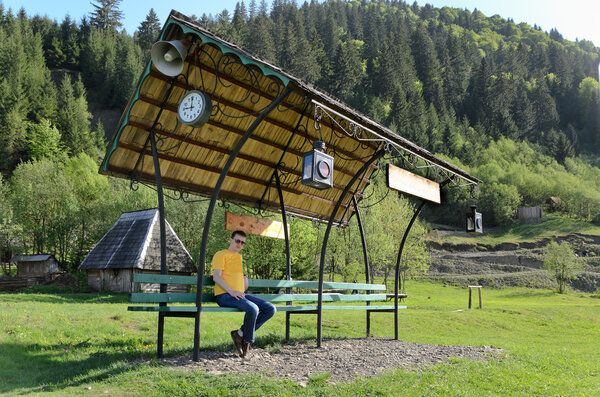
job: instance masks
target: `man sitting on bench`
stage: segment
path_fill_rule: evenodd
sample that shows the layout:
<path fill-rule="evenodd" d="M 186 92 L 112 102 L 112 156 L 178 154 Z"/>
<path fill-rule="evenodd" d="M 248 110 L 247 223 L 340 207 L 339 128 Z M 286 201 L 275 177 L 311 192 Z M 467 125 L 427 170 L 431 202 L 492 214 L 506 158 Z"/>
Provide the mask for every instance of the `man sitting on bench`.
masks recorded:
<path fill-rule="evenodd" d="M 243 274 L 242 257 L 239 253 L 246 241 L 246 234 L 240 230 L 232 232 L 229 247 L 216 253 L 212 259 L 213 276 L 216 301 L 219 306 L 237 308 L 245 312 L 244 322 L 240 329 L 231 331 L 231 335 L 237 351 L 241 358 L 246 357 L 250 343 L 254 343 L 254 333 L 277 312 L 274 305 L 261 299 L 244 293 L 248 287 L 248 278 Z"/>

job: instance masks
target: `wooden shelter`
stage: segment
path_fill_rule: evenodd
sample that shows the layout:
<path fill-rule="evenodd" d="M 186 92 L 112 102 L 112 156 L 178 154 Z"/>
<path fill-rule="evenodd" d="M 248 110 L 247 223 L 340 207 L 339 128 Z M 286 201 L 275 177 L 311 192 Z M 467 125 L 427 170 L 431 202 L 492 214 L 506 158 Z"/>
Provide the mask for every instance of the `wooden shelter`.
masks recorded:
<path fill-rule="evenodd" d="M 156 185 L 161 209 L 163 185 L 185 194 L 190 193 L 210 197 L 199 254 L 198 273 L 198 293 L 201 293 L 209 231 L 216 200 L 227 200 L 257 209 L 281 212 L 287 246 L 288 278 L 291 264 L 286 221 L 288 214 L 328 223 L 320 259 L 319 290 L 322 295 L 323 269 L 328 237 L 333 224 L 345 226 L 353 213 L 357 212 L 362 193 L 384 155 L 399 157 L 407 168 L 427 168 L 431 179 L 460 186 L 476 185 L 478 180 L 459 168 L 437 157 L 363 115 L 322 91 L 210 32 L 191 19 L 172 10 L 160 35 L 160 40 L 172 42 L 173 47 L 185 46 L 181 71 L 169 76 L 156 67 L 164 60 L 157 58 L 149 62 L 123 115 L 100 169 L 102 173 Z M 316 141 L 325 143 L 326 153 L 334 159 L 332 188 L 320 190 L 302 183 L 303 167 L 303 154 L 310 151 Z M 206 124 L 194 127 L 184 124 L 178 116 L 184 96 L 193 90 L 201 91 L 212 102 L 212 110 Z M 194 358 L 198 357 L 201 299 L 197 300 Z M 317 336 L 317 345 L 321 345 L 322 302 L 319 301 Z M 363 244 L 367 268 L 366 248 Z"/>
<path fill-rule="evenodd" d="M 117 221 L 95 246 L 83 260 L 78 269 L 86 271 L 88 285 L 95 290 L 107 290 L 115 292 L 128 292 L 152 291 L 160 289 L 157 284 L 145 284 L 133 283 L 133 275 L 139 273 L 160 273 L 161 265 L 159 211 L 155 208 L 146 210 L 123 213 Z M 189 275 L 196 270 L 192 262 L 192 258 L 167 221 L 165 219 L 166 233 L 166 251 L 169 274 L 180 275 Z M 179 292 L 188 292 L 185 287 Z"/>
<path fill-rule="evenodd" d="M 51 254 L 40 254 L 36 255 L 16 255 L 11 258 L 10 262 L 15 263 L 17 267 L 17 277 L 24 278 L 50 278 L 54 275 L 59 274 L 64 272 L 57 259 Z"/>

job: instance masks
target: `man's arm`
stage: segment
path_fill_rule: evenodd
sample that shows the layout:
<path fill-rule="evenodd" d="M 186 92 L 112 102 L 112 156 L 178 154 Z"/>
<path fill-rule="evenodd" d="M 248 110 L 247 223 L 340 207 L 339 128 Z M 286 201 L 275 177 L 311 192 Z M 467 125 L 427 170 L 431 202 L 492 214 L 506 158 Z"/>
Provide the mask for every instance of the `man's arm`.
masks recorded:
<path fill-rule="evenodd" d="M 244 276 L 244 291 L 247 291 L 248 289 L 248 278 L 245 274 Z"/>
<path fill-rule="evenodd" d="M 245 298 L 245 293 L 232 289 L 225 281 L 222 277 L 223 269 L 213 269 L 213 278 L 214 282 L 229 294 L 237 300 Z M 245 278 L 245 285 L 247 290 L 247 278 Z"/>

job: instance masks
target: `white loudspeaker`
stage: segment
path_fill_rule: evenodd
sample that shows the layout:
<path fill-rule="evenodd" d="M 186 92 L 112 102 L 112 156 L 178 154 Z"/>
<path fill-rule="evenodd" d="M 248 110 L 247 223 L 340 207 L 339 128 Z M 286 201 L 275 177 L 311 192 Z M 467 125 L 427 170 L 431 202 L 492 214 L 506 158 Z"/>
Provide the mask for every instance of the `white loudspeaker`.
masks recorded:
<path fill-rule="evenodd" d="M 157 69 L 162 73 L 168 76 L 177 76 L 183 71 L 184 63 L 190 45 L 188 42 L 180 41 L 159 41 L 152 46 L 151 53 L 151 59 Z"/>

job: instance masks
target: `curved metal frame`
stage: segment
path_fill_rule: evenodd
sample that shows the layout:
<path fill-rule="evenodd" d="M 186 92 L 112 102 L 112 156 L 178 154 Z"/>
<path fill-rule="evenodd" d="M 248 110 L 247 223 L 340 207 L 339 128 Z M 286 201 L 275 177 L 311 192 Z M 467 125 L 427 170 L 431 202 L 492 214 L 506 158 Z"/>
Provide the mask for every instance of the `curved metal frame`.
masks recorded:
<path fill-rule="evenodd" d="M 368 285 L 370 278 L 370 269 L 368 257 L 367 247 L 365 235 L 357 200 L 354 194 L 352 198 L 355 211 L 357 217 L 357 221 L 360 234 L 363 251 L 363 255 L 365 266 L 365 281 Z M 370 335 L 370 328 L 371 323 L 370 320 L 370 316 L 371 312 L 367 310 L 366 313 L 366 336 L 369 337 Z M 368 300 L 365 305 L 370 306 L 370 302 Z M 367 290 L 367 294 L 371 293 Z"/>
<path fill-rule="evenodd" d="M 426 203 L 426 201 L 422 201 L 422 202 L 417 209 L 413 215 L 406 229 L 401 242 L 398 254 L 396 267 L 395 272 L 394 307 L 395 338 L 395 340 L 399 340 L 399 333 L 398 300 L 399 286 L 400 264 L 403 251 L 407 237 L 417 217 L 422 209 Z"/>
<path fill-rule="evenodd" d="M 317 347 L 321 347 L 322 341 L 322 312 L 323 300 L 322 296 L 323 292 L 324 272 L 324 266 L 326 254 L 326 248 L 331 228 L 335 219 L 335 215 L 339 209 L 343 200 L 353 184 L 355 183 L 361 173 L 368 169 L 370 165 L 384 155 L 386 151 L 380 148 L 361 168 L 353 177 L 350 182 L 349 182 L 340 196 L 331 214 L 323 240 L 323 242 L 320 259 L 319 272 L 318 300 L 317 313 Z"/>
<path fill-rule="evenodd" d="M 290 244 L 288 228 L 287 218 L 279 174 L 279 170 L 277 168 L 274 174 L 276 182 L 276 185 L 280 202 L 282 219 L 283 225 L 285 242 L 286 248 L 286 270 L 287 280 L 291 280 L 291 259 Z M 286 321 L 285 340 L 288 341 L 290 337 L 290 312 L 286 312 Z M 291 288 L 287 288 L 286 292 L 291 295 Z M 286 305 L 291 305 L 291 302 L 286 302 Z"/>
<path fill-rule="evenodd" d="M 194 342 L 193 361 L 199 361 L 199 346 L 200 324 L 202 305 L 202 300 L 203 278 L 205 269 L 206 251 L 208 243 L 208 238 L 212 217 L 221 187 L 228 172 L 234 160 L 247 140 L 261 122 L 266 118 L 268 114 L 282 102 L 292 90 L 286 87 L 282 93 L 267 106 L 261 114 L 256 119 L 240 139 L 231 153 L 224 167 L 214 188 L 206 215 L 201 244 L 198 262 L 198 276 L 196 298 L 196 303 L 197 309 L 195 315 Z"/>

